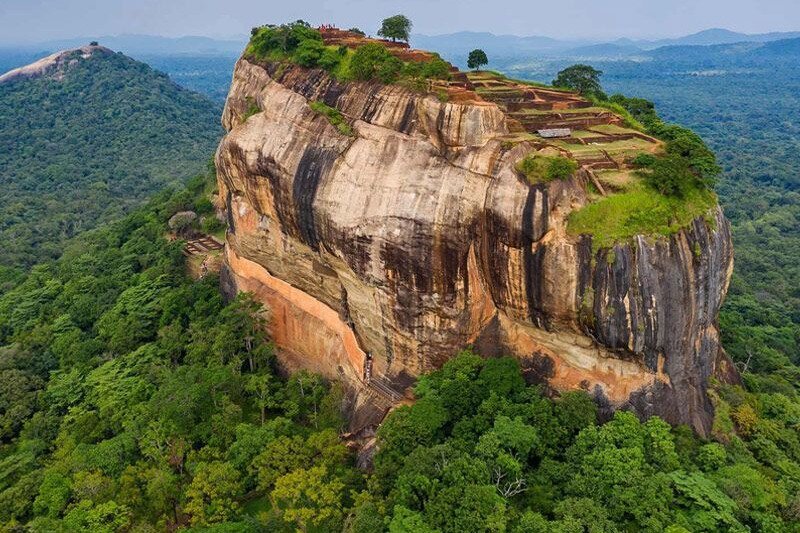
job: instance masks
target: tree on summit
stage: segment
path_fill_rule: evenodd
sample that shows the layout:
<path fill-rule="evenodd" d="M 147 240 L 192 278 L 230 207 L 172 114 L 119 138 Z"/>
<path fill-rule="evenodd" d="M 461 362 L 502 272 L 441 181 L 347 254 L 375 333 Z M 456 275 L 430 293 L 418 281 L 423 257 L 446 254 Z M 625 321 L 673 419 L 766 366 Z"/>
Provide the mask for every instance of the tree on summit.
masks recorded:
<path fill-rule="evenodd" d="M 469 54 L 467 64 L 468 68 L 471 69 L 478 70 L 482 66 L 488 65 L 488 58 L 485 52 L 481 49 L 473 49 Z"/>
<path fill-rule="evenodd" d="M 382 25 L 378 32 L 379 36 L 392 39 L 393 43 L 397 40 L 408 42 L 412 23 L 406 16 L 398 14 L 394 16 L 387 18 L 382 21 Z"/>
<path fill-rule="evenodd" d="M 607 99 L 602 90 L 599 79 L 603 72 L 588 65 L 578 64 L 566 68 L 558 73 L 557 78 L 551 83 L 556 87 L 561 87 L 571 89 L 585 96 L 594 96 L 603 100 Z"/>

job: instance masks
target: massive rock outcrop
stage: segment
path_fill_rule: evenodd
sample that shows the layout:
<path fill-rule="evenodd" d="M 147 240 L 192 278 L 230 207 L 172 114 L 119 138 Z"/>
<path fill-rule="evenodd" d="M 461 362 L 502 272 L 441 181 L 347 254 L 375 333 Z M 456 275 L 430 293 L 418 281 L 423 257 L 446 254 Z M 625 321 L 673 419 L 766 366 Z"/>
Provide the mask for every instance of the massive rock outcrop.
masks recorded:
<path fill-rule="evenodd" d="M 220 198 L 229 223 L 223 281 L 228 290 L 251 291 L 270 308 L 272 333 L 289 368 L 308 368 L 341 379 L 360 392 L 360 403 L 378 401 L 362 383 L 367 365 L 384 397 L 402 389 L 420 373 L 438 367 L 465 345 L 475 345 L 483 355 L 512 354 L 518 357 L 527 375 L 558 390 L 583 388 L 610 408 L 631 408 L 641 415 L 657 414 L 674 423 L 688 423 L 702 434 L 710 430 L 712 408 L 705 392 L 710 378 L 735 376 L 722 349 L 715 321 L 733 268 L 729 224 L 718 208 L 667 239 L 638 238 L 610 249 L 593 249 L 591 236 L 573 236 L 567 233 L 567 215 L 587 203 L 588 174 L 580 170 L 572 179 L 531 186 L 513 168 L 532 147 L 498 140 L 508 130 L 506 114 L 488 102 L 449 103 L 399 87 L 364 83 L 339 84 L 322 71 L 250 62 L 243 58 L 237 63 L 222 122 L 228 131 L 217 152 Z M 353 135 L 345 135 L 308 105 L 315 100 L 337 108 L 352 122 Z"/>

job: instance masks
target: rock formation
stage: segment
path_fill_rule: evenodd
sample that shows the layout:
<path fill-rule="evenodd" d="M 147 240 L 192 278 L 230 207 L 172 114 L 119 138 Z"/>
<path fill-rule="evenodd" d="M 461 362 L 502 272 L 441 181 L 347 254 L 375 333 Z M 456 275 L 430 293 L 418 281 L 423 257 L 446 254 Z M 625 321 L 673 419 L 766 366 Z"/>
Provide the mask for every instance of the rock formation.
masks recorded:
<path fill-rule="evenodd" d="M 59 80 L 63 78 L 65 69 L 83 59 L 87 59 L 96 54 L 102 54 L 106 55 L 113 54 L 113 51 L 105 47 L 94 44 L 90 44 L 82 47 L 60 51 L 52 54 L 30 64 L 12 70 L 4 74 L 0 75 L 0 84 L 9 83 L 18 80 L 50 76 L 54 79 Z"/>
<path fill-rule="evenodd" d="M 515 354 L 530 379 L 542 381 L 557 390 L 584 388 L 609 408 L 629 408 L 643 416 L 657 414 L 674 423 L 688 423 L 703 435 L 709 432 L 713 410 L 705 392 L 710 378 L 732 379 L 735 375 L 720 345 L 716 320 L 733 266 L 729 224 L 718 207 L 668 238 L 637 237 L 612 249 L 593 248 L 591 236 L 567 233 L 567 215 L 586 204 L 590 173 L 581 168 L 572 178 L 531 186 L 514 167 L 531 149 L 530 144 L 502 142 L 510 127 L 506 113 L 490 101 L 443 102 L 435 96 L 373 83 L 339 83 L 320 70 L 255 62 L 239 59 L 222 120 L 227 132 L 216 155 L 221 204 L 229 222 L 222 281 L 228 291 L 250 291 L 270 309 L 270 329 L 288 368 L 306 368 L 349 383 L 362 407 L 403 391 L 419 373 L 438 367 L 468 344 L 484 355 Z M 317 100 L 340 110 L 352 125 L 353 135 L 345 135 L 308 105 Z M 372 387 L 364 386 L 365 367 L 370 367 Z"/>

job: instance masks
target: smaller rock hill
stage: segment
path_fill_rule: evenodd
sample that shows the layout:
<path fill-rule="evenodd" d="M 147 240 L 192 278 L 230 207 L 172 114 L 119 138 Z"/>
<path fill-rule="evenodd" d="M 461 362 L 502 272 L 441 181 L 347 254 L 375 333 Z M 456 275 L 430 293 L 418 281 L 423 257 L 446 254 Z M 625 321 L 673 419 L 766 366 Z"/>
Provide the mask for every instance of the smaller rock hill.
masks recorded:
<path fill-rule="evenodd" d="M 220 136 L 219 107 L 212 101 L 179 87 L 164 74 L 103 46 L 88 45 L 79 48 L 61 51 L 0 76 L 0 179 L 4 187 L 0 203 L 0 239 L 3 243 L 0 266 L 20 268 L 60 255 L 63 242 L 78 233 L 121 215 L 170 183 L 177 183 L 202 171 Z"/>
<path fill-rule="evenodd" d="M 73 66 L 82 60 L 88 59 L 96 55 L 112 55 L 114 51 L 99 45 L 91 44 L 82 47 L 59 51 L 32 63 L 12 70 L 0 76 L 0 84 L 21 80 L 48 76 L 57 80 L 61 80 L 69 67 Z"/>

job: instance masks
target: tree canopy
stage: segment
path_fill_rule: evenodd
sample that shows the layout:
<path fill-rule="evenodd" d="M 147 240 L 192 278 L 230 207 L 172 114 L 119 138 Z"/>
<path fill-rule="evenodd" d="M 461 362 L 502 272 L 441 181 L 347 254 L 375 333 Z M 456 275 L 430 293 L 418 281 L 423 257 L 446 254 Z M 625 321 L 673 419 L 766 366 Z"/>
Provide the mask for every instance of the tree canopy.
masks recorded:
<path fill-rule="evenodd" d="M 468 68 L 476 70 L 483 66 L 487 65 L 489 61 L 487 56 L 485 52 L 481 49 L 475 49 L 470 52 L 468 57 L 467 64 Z"/>
<path fill-rule="evenodd" d="M 393 41 L 399 40 L 407 42 L 409 41 L 410 33 L 412 27 L 412 23 L 406 16 L 399 14 L 387 18 L 382 21 L 381 27 L 378 31 L 378 35 L 392 40 Z"/>
<path fill-rule="evenodd" d="M 584 96 L 594 96 L 604 101 L 605 97 L 600 84 L 600 77 L 603 72 L 588 65 L 580 64 L 576 64 L 560 71 L 552 83 L 556 87 L 567 88 L 575 91 Z"/>

